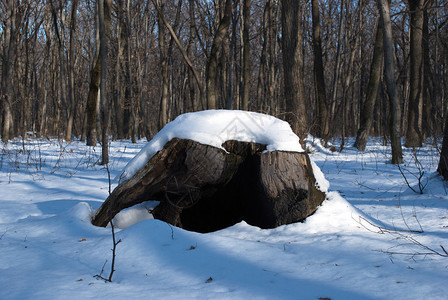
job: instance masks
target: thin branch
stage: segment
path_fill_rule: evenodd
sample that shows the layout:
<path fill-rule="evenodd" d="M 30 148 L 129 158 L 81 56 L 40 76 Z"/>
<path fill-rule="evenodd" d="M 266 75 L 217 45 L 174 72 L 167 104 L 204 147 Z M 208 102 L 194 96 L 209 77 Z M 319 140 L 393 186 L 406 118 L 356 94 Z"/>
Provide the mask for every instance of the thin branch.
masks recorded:
<path fill-rule="evenodd" d="M 0 236 L 0 240 L 2 240 L 3 236 L 4 237 L 8 230 L 4 230 L 6 231 Z"/>
<path fill-rule="evenodd" d="M 356 222 L 371 232 L 383 234 L 387 233 L 400 232 L 419 233 L 423 233 L 423 230 L 416 230 L 410 229 L 408 226 L 408 229 L 403 229 L 389 228 L 377 225 L 372 222 L 361 216 L 359 216 L 359 219 L 378 229 L 380 231 L 375 231 L 368 228 L 360 221 L 355 220 Z"/>
<path fill-rule="evenodd" d="M 112 282 L 112 277 L 115 270 L 114 267 L 115 267 L 116 249 L 117 245 L 123 240 L 119 239 L 120 240 L 116 241 L 114 227 L 112 220 L 110 223 L 111 224 L 112 232 L 113 243 L 112 256 L 111 271 L 108 280 L 110 282 Z"/>
<path fill-rule="evenodd" d="M 111 194 L 111 180 L 110 171 L 108 165 L 108 163 L 106 163 L 106 168 L 108 176 L 108 184 L 109 184 L 108 189 L 109 197 Z"/>
<path fill-rule="evenodd" d="M 399 164 L 397 164 L 398 170 L 399 170 L 407 185 L 412 191 L 418 194 L 420 193 L 416 191 L 409 183 L 406 176 L 405 175 L 401 168 Z M 422 194 L 421 192 L 420 194 Z"/>
<path fill-rule="evenodd" d="M 201 93 L 202 95 L 203 91 L 203 86 L 198 74 L 196 70 L 187 53 L 181 44 L 176 34 L 171 26 L 164 17 L 158 5 L 158 1 L 156 0 L 152 0 L 153 3 L 162 21 L 169 31 L 171 35 L 183 57 L 186 63 L 192 72 L 194 76 L 198 86 Z"/>
<path fill-rule="evenodd" d="M 440 246 L 444 253 L 448 256 L 448 253 L 442 245 L 440 245 Z"/>
<path fill-rule="evenodd" d="M 106 260 L 102 267 L 100 274 L 95 275 L 93 276 L 94 278 L 103 280 L 107 282 L 109 280 L 105 278 L 102 275 L 104 271 L 105 266 L 108 260 Z"/>
<path fill-rule="evenodd" d="M 366 222 L 370 225 L 378 229 L 378 232 L 366 227 L 361 221 L 357 221 L 359 224 L 371 232 L 382 234 L 389 233 L 396 237 L 396 239 L 401 239 L 406 241 L 410 243 L 397 245 L 391 248 L 395 248 L 408 245 L 409 246 L 415 246 L 426 251 L 424 252 L 405 252 L 384 250 L 380 250 L 380 252 L 389 254 L 393 255 L 394 254 L 401 255 L 418 256 L 435 255 L 443 257 L 448 257 L 448 254 L 444 247 L 441 244 L 440 246 L 443 252 L 438 251 L 428 246 L 423 244 L 414 238 L 413 236 L 404 234 L 405 232 L 414 233 L 421 233 L 424 231 L 412 230 L 406 230 L 392 229 L 376 225 L 371 222 L 360 215 L 359 219 Z"/>
<path fill-rule="evenodd" d="M 104 271 L 105 266 L 107 262 L 107 259 L 103 266 L 101 271 L 100 274 L 95 275 L 94 277 L 98 279 L 104 280 L 106 282 L 112 282 L 112 278 L 115 271 L 116 248 L 121 241 L 123 240 L 119 239 L 117 242 L 116 240 L 114 226 L 112 221 L 110 221 L 112 231 L 113 247 L 111 250 L 112 250 L 112 256 L 111 269 L 110 274 L 108 278 L 103 277 L 102 275 Z"/>

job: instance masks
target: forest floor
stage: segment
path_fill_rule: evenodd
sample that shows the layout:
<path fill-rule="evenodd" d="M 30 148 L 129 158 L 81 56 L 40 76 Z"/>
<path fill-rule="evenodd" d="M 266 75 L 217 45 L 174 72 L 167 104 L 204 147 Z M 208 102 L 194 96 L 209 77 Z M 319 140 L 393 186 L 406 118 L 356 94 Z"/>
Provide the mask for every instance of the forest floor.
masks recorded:
<path fill-rule="evenodd" d="M 110 272 L 112 253 L 111 229 L 92 226 L 89 219 L 109 194 L 108 170 L 98 164 L 101 153 L 100 147 L 87 147 L 81 142 L 68 143 L 56 140 L 33 139 L 25 141 L 19 140 L 0 145 L 0 299 L 81 299 L 90 298 L 117 299 L 337 299 L 447 299 L 448 291 L 448 244 L 448 185 L 435 173 L 439 157 L 437 149 L 429 144 L 418 150 L 404 149 L 403 176 L 397 166 L 390 165 L 390 149 L 381 145 L 379 139 L 370 139 L 365 153 L 348 146 L 341 152 L 331 152 L 321 146 L 318 140 L 308 139 L 311 158 L 321 169 L 330 185 L 327 199 L 306 222 L 282 226 L 275 229 L 263 230 L 243 222 L 217 232 L 202 234 L 183 230 L 154 219 L 146 219 L 131 225 L 135 221 L 148 218 L 143 206 L 123 212 L 122 221 L 128 225 L 116 229 L 117 240 L 115 272 L 111 283 L 95 278 L 96 273 L 106 278 Z M 135 144 L 125 141 L 113 141 L 110 146 L 110 178 L 117 176 L 126 164 L 147 142 L 142 140 Z"/>

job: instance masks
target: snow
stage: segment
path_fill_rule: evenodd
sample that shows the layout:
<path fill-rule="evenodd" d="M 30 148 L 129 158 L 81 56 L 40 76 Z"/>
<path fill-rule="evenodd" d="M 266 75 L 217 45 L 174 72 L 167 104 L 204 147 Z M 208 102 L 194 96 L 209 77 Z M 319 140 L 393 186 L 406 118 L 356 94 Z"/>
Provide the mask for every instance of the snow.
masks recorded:
<path fill-rule="evenodd" d="M 143 220 L 153 219 L 153 215 L 151 214 L 151 210 L 155 208 L 159 203 L 159 201 L 145 201 L 145 202 L 138 204 L 128 208 L 121 211 L 113 218 L 113 225 L 119 228 L 124 229 L 137 223 Z"/>
<path fill-rule="evenodd" d="M 328 189 L 328 197 L 315 213 L 304 222 L 263 230 L 242 222 L 220 231 L 204 234 L 186 231 L 147 217 L 151 202 L 128 209 L 119 217 L 122 229 L 116 229 L 116 237 L 123 241 L 117 245 L 115 272 L 111 284 L 94 278 L 104 268 L 103 276 L 109 276 L 112 244 L 111 229 L 95 227 L 90 222 L 91 217 L 108 195 L 109 185 L 107 169 L 98 165 L 101 151 L 78 142 L 66 143 L 61 141 L 32 139 L 23 143 L 20 139 L 0 146 L 0 299 L 75 299 L 94 298 L 117 299 L 270 299 L 446 299 L 448 292 L 448 258 L 424 253 L 429 252 L 404 238 L 411 237 L 426 247 L 442 252 L 440 245 L 448 249 L 448 186 L 434 172 L 438 162 L 438 150 L 429 144 L 416 152 L 429 182 L 422 195 L 411 192 L 396 166 L 390 164 L 390 148 L 381 146 L 381 140 L 370 139 L 365 153 L 348 146 L 341 152 L 322 151 L 322 143 L 316 139 L 308 139 L 308 146 L 321 189 Z M 123 167 L 147 144 L 144 140 L 134 144 L 127 141 L 111 142 L 109 169 L 112 177 L 119 175 Z M 419 172 L 411 149 L 404 149 L 405 172 Z M 381 234 L 372 224 L 403 230 L 424 228 L 423 234 L 400 231 Z M 414 188 L 417 180 L 410 174 L 408 179 Z"/>
<path fill-rule="evenodd" d="M 151 157 L 163 148 L 165 144 L 175 137 L 185 139 L 189 139 L 204 144 L 209 145 L 223 149 L 222 145 L 225 141 L 232 140 L 247 142 L 256 142 L 267 145 L 267 151 L 282 150 L 286 151 L 303 152 L 299 139 L 292 131 L 290 125 L 286 122 L 271 116 L 264 114 L 253 112 L 233 110 L 208 110 L 180 115 L 176 119 L 169 123 L 130 161 L 117 179 L 123 181 L 131 177 L 146 164 Z"/>

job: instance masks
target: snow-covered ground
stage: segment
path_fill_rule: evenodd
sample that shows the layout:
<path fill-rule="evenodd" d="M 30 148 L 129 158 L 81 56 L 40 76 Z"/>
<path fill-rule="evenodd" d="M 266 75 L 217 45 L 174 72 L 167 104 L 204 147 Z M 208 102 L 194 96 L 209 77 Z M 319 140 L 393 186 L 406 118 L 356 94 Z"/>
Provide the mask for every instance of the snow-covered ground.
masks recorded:
<path fill-rule="evenodd" d="M 112 240 L 110 228 L 99 228 L 90 224 L 90 217 L 107 197 L 109 188 L 107 168 L 97 165 L 102 149 L 89 147 L 79 142 L 66 143 L 55 140 L 17 140 L 0 146 L 0 299 L 81 299 L 90 298 L 113 299 L 291 299 L 448 299 L 448 257 L 439 256 L 432 251 L 444 254 L 441 246 L 448 250 L 448 186 L 434 173 L 438 162 L 438 151 L 429 144 L 417 151 L 416 156 L 422 165 L 424 189 L 421 195 L 409 189 L 397 167 L 390 164 L 390 150 L 375 139 L 370 140 L 364 153 L 348 146 L 341 153 L 328 151 L 310 137 L 308 144 L 312 158 L 321 169 L 330 183 L 328 198 L 315 214 L 302 223 L 288 225 L 266 231 L 241 223 L 217 232 L 201 234 L 172 227 L 158 220 L 148 219 L 116 231 L 117 238 L 123 241 L 117 245 L 115 273 L 110 284 L 93 277 L 104 267 L 103 276 L 108 277 L 110 270 Z M 147 144 L 145 140 L 134 144 L 127 141 L 116 141 L 111 144 L 109 169 L 111 178 L 115 178 L 136 153 Z M 410 173 L 419 173 L 413 152 L 404 148 L 405 160 L 402 170 L 412 186 L 418 190 L 417 179 Z M 391 229 L 382 231 L 373 224 Z M 140 209 L 128 214 L 134 217 Z"/>

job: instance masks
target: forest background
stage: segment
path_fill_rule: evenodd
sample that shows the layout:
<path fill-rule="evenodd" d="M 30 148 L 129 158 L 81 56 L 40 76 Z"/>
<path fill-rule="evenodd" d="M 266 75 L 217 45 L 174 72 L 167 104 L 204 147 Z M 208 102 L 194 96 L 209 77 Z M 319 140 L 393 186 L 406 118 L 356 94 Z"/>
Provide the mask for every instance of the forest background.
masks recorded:
<path fill-rule="evenodd" d="M 68 141 L 77 138 L 91 145 L 111 139 L 150 139 L 168 122 L 183 113 L 206 109 L 240 109 L 266 113 L 289 121 L 294 131 L 303 139 L 308 133 L 327 140 L 333 137 L 342 137 L 341 150 L 348 136 L 357 136 L 355 147 L 364 151 L 368 136 L 382 136 L 385 142 L 392 141 L 392 163 L 401 163 L 401 137 L 405 137 L 405 147 L 419 147 L 429 139 L 436 145 L 442 134 L 447 112 L 448 84 L 448 2 L 440 0 L 375 1 L 319 0 L 306 1 L 284 0 L 220 0 L 212 1 L 190 0 L 0 0 L 1 77 L 0 104 L 1 137 L 4 142 L 18 136 L 59 137 Z M 108 162 L 107 143 L 103 143 L 103 164 Z"/>

